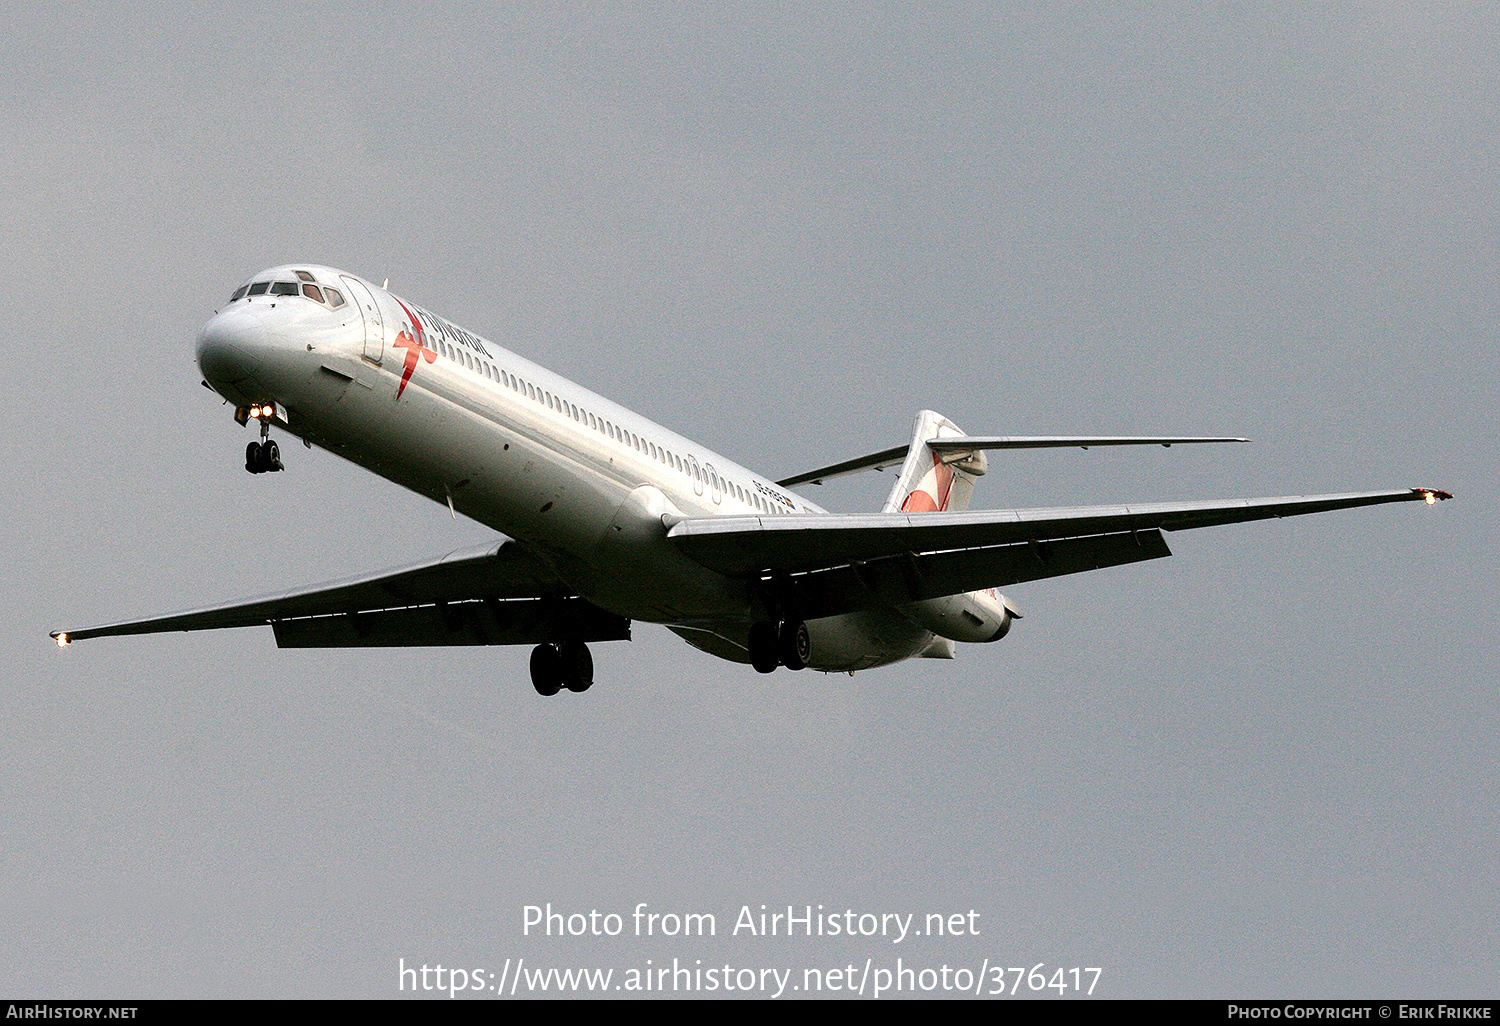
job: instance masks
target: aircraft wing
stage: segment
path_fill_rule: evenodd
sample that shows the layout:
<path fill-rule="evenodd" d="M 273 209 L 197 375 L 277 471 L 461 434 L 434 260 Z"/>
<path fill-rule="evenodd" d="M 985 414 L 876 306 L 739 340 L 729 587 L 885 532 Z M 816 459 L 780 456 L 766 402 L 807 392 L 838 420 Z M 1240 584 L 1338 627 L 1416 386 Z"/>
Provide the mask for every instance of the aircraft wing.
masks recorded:
<path fill-rule="evenodd" d="M 582 640 L 608 640 L 628 636 L 628 622 L 598 609 L 575 595 L 541 559 L 513 541 L 501 541 L 455 551 L 422 563 L 285 592 L 146 619 L 51 633 L 60 645 L 96 637 L 272 625 L 279 647 L 329 647 L 533 643 L 583 635 Z"/>
<path fill-rule="evenodd" d="M 730 576 L 779 578 L 796 597 L 805 616 L 828 615 L 886 601 L 908 601 L 1084 571 L 1171 554 L 1160 532 L 1243 522 L 1398 501 L 1435 501 L 1452 497 L 1436 489 L 1413 489 L 1220 501 L 1155 503 L 1042 509 L 852 515 L 743 516 L 681 519 L 669 526 L 668 537 L 689 559 Z"/>

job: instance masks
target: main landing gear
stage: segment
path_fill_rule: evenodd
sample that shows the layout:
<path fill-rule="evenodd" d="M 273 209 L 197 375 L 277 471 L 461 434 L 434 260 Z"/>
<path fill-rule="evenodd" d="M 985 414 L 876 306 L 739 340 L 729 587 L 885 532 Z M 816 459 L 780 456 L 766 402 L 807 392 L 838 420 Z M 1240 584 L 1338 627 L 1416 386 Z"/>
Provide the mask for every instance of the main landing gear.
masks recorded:
<path fill-rule="evenodd" d="M 771 673 L 780 665 L 793 670 L 805 669 L 810 653 L 810 640 L 806 624 L 800 621 L 783 621 L 779 623 L 763 622 L 752 624 L 749 635 L 749 654 L 752 665 L 759 673 Z"/>
<path fill-rule="evenodd" d="M 540 695 L 548 697 L 558 694 L 563 688 L 575 693 L 586 692 L 593 683 L 594 668 L 592 657 L 585 643 L 573 641 L 538 645 L 531 653 L 530 668 L 533 685 Z"/>
<path fill-rule="evenodd" d="M 281 461 L 279 447 L 276 442 L 269 439 L 270 424 L 275 414 L 275 405 L 268 403 L 262 406 L 241 407 L 236 410 L 235 419 L 237 423 L 243 425 L 253 418 L 259 420 L 261 442 L 252 442 L 247 445 L 245 467 L 248 472 L 257 474 L 267 472 L 283 471 L 284 467 Z"/>

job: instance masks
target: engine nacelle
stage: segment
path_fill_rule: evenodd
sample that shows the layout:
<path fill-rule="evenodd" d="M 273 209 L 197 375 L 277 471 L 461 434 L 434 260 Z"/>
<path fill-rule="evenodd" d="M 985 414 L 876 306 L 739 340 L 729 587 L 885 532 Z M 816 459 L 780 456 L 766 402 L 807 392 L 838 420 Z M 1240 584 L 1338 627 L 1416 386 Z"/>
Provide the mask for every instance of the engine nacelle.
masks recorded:
<path fill-rule="evenodd" d="M 902 607 L 902 612 L 920 626 L 941 637 L 955 641 L 987 643 L 999 640 L 1008 633 L 1013 619 L 1020 618 L 1020 614 L 1005 596 L 991 589 L 915 602 Z"/>

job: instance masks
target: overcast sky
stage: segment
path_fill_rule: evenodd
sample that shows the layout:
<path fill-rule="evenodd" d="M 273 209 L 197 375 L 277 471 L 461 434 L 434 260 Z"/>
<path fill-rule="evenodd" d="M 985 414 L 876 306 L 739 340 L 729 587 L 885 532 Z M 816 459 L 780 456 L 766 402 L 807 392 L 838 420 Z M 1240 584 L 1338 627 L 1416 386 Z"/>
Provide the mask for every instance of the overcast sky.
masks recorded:
<path fill-rule="evenodd" d="M 0 405 L 6 567 L 0 779 L 0 993 L 15 996 L 397 996 L 399 965 L 639 968 L 678 961 L 784 971 L 845 965 L 1102 967 L 1097 995 L 1495 997 L 1500 990 L 1495 637 L 1500 20 L 1488 4 L 854 5 L 32 5 L 0 16 L 7 56 L 0 66 L 0 336 L 15 387 Z M 255 270 L 293 260 L 354 271 L 773 477 L 902 443 L 918 408 L 936 408 L 973 433 L 1208 433 L 1252 436 L 1247 446 L 993 455 L 975 505 L 1221 498 L 1424 485 L 1458 494 L 1442 507 L 1392 506 L 1171 535 L 1172 559 L 1012 588 L 1025 617 L 1003 642 L 851 676 L 755 672 L 699 653 L 652 625 L 595 650 L 599 683 L 585 696 L 536 697 L 522 649 L 278 651 L 267 629 L 49 645 L 47 631 L 166 611 L 401 564 L 488 537 L 488 532 L 328 454 L 283 441 L 286 474 L 244 473 L 245 431 L 198 381 L 195 332 Z M 977 938 L 756 938 L 730 934 L 738 910 L 763 905 L 910 914 L 979 912 Z M 524 907 L 627 913 L 625 937 L 561 939 L 523 933 Z M 628 913 L 638 905 L 717 916 L 717 938 L 633 938 Z M 890 480 L 876 475 L 808 493 L 834 510 L 875 508 Z"/>

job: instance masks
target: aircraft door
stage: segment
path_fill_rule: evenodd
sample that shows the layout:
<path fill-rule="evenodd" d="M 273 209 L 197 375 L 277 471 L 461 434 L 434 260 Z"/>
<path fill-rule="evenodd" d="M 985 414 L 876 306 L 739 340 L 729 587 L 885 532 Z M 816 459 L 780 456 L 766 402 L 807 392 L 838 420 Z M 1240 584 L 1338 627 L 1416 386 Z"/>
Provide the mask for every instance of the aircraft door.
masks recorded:
<path fill-rule="evenodd" d="M 721 503 L 723 495 L 722 481 L 717 475 L 711 464 L 704 464 L 704 472 L 710 484 L 712 497 L 712 501 L 717 505 Z"/>
<path fill-rule="evenodd" d="M 370 289 L 357 279 L 341 275 L 341 280 L 348 286 L 362 317 L 365 333 L 363 354 L 366 359 L 378 364 L 382 361 L 383 349 L 384 329 L 378 303 Z"/>
<path fill-rule="evenodd" d="M 688 468 L 688 471 L 693 480 L 695 494 L 701 496 L 704 494 L 704 487 L 703 474 L 702 470 L 695 459 L 690 455 L 685 457 L 685 462 Z"/>

